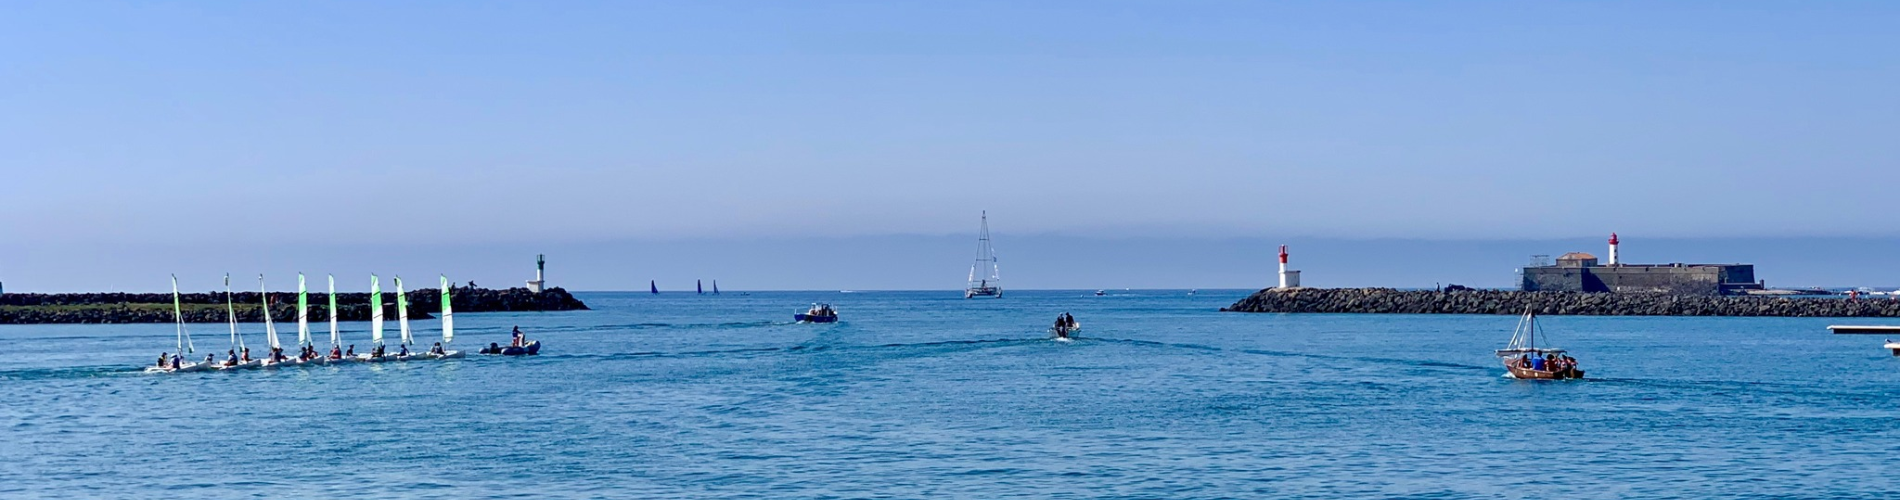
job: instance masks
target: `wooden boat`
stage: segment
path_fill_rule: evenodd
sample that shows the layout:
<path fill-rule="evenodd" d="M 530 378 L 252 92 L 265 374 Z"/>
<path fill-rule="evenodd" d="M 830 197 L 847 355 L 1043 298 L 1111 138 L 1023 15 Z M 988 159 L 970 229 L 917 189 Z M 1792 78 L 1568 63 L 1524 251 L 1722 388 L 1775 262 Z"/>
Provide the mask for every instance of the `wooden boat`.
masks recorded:
<path fill-rule="evenodd" d="M 1534 311 L 1528 309 L 1520 320 L 1507 347 L 1494 351 L 1513 378 L 1535 380 L 1583 379 L 1584 371 L 1576 367 L 1574 358 L 1570 358 L 1563 349 L 1538 345 L 1539 328 Z"/>

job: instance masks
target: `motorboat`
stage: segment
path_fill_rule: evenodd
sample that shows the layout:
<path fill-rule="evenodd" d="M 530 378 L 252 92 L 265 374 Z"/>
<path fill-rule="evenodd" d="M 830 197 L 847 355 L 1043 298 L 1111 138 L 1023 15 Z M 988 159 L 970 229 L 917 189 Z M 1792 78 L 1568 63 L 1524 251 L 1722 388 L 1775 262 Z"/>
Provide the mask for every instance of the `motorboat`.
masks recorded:
<path fill-rule="evenodd" d="M 834 323 L 838 321 L 838 316 L 836 311 L 828 304 L 813 304 L 807 312 L 794 314 L 795 321 L 802 323 Z"/>

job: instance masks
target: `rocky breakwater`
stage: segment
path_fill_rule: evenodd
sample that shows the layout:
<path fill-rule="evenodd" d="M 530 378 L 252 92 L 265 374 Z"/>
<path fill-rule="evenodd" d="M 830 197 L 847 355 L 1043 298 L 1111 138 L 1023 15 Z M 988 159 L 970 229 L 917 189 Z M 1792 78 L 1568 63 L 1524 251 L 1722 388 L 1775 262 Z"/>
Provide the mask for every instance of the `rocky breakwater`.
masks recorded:
<path fill-rule="evenodd" d="M 1900 317 L 1900 300 L 1853 300 L 1833 298 L 1808 298 L 1557 292 L 1531 292 L 1488 290 L 1435 291 L 1406 291 L 1384 288 L 1327 289 L 1323 288 L 1264 289 L 1223 309 L 1236 312 L 1433 314 L 1522 314 L 1529 308 L 1543 315 L 1838 317 Z"/>
<path fill-rule="evenodd" d="M 103 323 L 168 323 L 174 321 L 171 293 L 118 293 L 18 294 L 0 294 L 0 324 Z M 451 288 L 453 308 L 458 313 L 585 310 L 588 306 L 561 288 L 551 288 L 535 294 L 524 288 L 496 289 L 474 288 Z M 185 322 L 220 323 L 227 321 L 226 296 L 223 292 L 181 294 L 180 300 Z M 371 306 L 368 293 L 337 293 L 338 319 L 342 321 L 365 321 L 369 319 Z M 263 322 L 262 292 L 239 292 L 230 295 L 239 322 Z M 431 319 L 430 313 L 440 310 L 440 289 L 416 289 L 408 292 L 411 319 Z M 270 292 L 270 314 L 275 322 L 294 322 L 296 318 L 296 292 Z M 329 321 L 328 293 L 310 293 L 308 318 L 312 323 Z M 396 293 L 386 292 L 382 296 L 385 318 L 394 321 Z"/>

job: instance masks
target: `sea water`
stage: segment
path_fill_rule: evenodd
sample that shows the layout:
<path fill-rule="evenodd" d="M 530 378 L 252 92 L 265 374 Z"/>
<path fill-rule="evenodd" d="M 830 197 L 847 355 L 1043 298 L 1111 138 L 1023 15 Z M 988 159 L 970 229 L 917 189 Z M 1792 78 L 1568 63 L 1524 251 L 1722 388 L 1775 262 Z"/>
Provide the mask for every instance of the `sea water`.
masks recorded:
<path fill-rule="evenodd" d="M 592 311 L 458 314 L 456 350 L 506 342 L 512 325 L 544 343 L 542 355 L 169 375 L 139 372 L 175 343 L 173 325 L 0 325 L 0 497 L 695 498 L 952 498 L 1485 497 L 1530 498 L 1892 497 L 1900 493 L 1890 476 L 1900 459 L 1900 367 L 1876 337 L 1827 334 L 1827 319 L 1543 317 L 1550 339 L 1581 359 L 1588 381 L 1511 380 L 1490 352 L 1506 343 L 1517 317 L 1217 313 L 1246 291 L 1011 291 L 1002 299 L 965 300 L 956 292 L 775 292 L 696 294 L 581 293 Z M 230 348 L 224 324 L 193 324 L 197 356 Z M 828 325 L 793 324 L 789 319 L 815 301 L 835 304 L 843 321 Z M 1085 327 L 1072 342 L 1052 342 L 1047 327 L 1064 311 Z M 345 341 L 368 351 L 367 324 L 345 323 Z M 439 339 L 436 321 L 417 321 L 418 339 Z M 243 324 L 256 354 L 262 325 Z M 314 336 L 327 349 L 327 323 Z"/>

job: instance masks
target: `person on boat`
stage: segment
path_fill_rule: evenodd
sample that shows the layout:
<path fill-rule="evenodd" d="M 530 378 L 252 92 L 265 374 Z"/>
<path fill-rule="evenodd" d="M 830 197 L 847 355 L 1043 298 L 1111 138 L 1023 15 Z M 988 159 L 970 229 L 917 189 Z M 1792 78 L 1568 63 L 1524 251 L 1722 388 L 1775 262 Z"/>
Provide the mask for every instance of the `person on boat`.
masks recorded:
<path fill-rule="evenodd" d="M 407 344 L 400 344 L 399 350 L 398 357 L 408 357 L 410 354 L 407 348 Z"/>
<path fill-rule="evenodd" d="M 214 354 L 207 353 L 207 357 L 203 364 L 209 366 L 215 364 L 215 358 Z"/>
<path fill-rule="evenodd" d="M 344 353 L 346 357 L 352 357 L 352 358 L 356 356 L 354 352 L 354 344 L 348 346 L 348 350 Z"/>
<path fill-rule="evenodd" d="M 511 335 L 511 347 L 522 347 L 525 340 L 525 336 L 519 329 L 518 325 L 513 327 Z"/>
<path fill-rule="evenodd" d="M 241 358 L 240 358 L 242 362 L 248 362 L 252 360 L 249 354 L 250 352 L 248 347 L 244 347 L 241 351 Z"/>
<path fill-rule="evenodd" d="M 160 356 L 156 365 L 157 367 L 162 368 L 166 366 L 169 358 L 169 352 L 162 352 Z"/>
<path fill-rule="evenodd" d="M 1531 359 L 1531 369 L 1534 370 L 1540 371 L 1544 370 L 1545 366 L 1545 358 L 1533 356 Z"/>
<path fill-rule="evenodd" d="M 445 350 L 440 342 L 436 342 L 430 351 L 430 354 L 437 355 L 446 355 Z"/>
<path fill-rule="evenodd" d="M 501 348 L 499 348 L 498 343 L 491 342 L 490 346 L 483 352 L 486 353 L 497 353 L 501 352 Z"/>
<path fill-rule="evenodd" d="M 341 351 L 339 346 L 333 345 L 332 351 L 330 353 L 330 359 L 340 359 L 343 355 Z"/>
<path fill-rule="evenodd" d="M 370 356 L 373 358 L 379 358 L 384 357 L 385 350 L 385 346 L 381 345 L 376 345 L 372 350 Z"/>
<path fill-rule="evenodd" d="M 171 363 L 172 369 L 176 370 L 181 368 L 182 362 L 182 355 L 174 354 L 171 359 Z"/>

